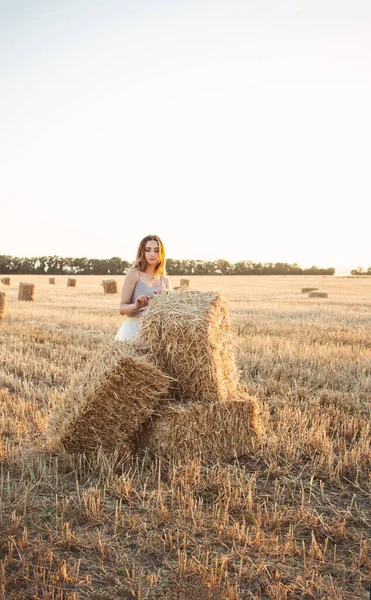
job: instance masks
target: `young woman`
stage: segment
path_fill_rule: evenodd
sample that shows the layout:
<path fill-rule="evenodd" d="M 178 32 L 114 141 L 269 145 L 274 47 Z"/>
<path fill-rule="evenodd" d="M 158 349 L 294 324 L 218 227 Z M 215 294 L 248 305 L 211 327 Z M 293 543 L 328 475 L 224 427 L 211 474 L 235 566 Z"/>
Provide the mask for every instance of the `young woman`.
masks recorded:
<path fill-rule="evenodd" d="M 170 280 L 166 277 L 165 262 L 165 248 L 160 238 L 155 235 L 147 235 L 140 243 L 138 248 L 136 260 L 130 269 L 126 274 L 121 293 L 120 308 L 120 314 L 125 315 L 126 319 L 118 331 L 115 337 L 116 341 L 134 340 L 138 334 L 139 328 L 139 320 L 146 307 L 156 293 L 166 289 L 171 289 L 171 285 Z"/>

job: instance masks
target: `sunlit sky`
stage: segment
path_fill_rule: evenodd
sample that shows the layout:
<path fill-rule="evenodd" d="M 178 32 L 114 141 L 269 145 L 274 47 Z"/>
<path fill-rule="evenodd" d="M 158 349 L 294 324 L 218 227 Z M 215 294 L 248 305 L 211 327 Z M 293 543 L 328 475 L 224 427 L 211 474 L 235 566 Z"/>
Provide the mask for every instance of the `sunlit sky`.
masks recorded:
<path fill-rule="evenodd" d="M 0 253 L 21 256 L 47 255 L 134 258 L 140 238 L 155 232 L 163 239 L 169 258 L 179 258 L 298 262 L 301 266 L 335 267 L 338 271 L 371 264 L 370 240 L 371 160 L 371 4 L 369 0 L 243 0 L 215 1 L 35 0 L 0 0 L 0 154 L 1 170 Z"/>

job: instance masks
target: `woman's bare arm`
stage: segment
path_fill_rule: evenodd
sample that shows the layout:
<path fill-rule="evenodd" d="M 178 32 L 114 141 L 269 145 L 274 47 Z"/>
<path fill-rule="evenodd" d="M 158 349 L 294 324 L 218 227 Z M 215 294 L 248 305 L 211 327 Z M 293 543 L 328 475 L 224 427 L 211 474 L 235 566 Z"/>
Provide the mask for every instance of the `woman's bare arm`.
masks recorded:
<path fill-rule="evenodd" d="M 121 315 L 129 316 L 133 312 L 139 308 L 146 305 L 147 302 L 142 301 L 138 298 L 135 303 L 130 303 L 131 299 L 136 283 L 138 280 L 138 269 L 130 269 L 126 275 L 124 281 L 121 292 L 121 295 L 119 311 Z"/>

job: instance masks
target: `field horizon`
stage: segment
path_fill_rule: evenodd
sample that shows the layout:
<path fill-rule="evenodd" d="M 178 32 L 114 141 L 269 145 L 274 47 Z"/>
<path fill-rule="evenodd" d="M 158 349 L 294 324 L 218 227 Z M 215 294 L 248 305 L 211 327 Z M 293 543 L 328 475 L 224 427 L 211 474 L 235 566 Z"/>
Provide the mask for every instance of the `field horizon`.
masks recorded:
<path fill-rule="evenodd" d="M 0 319 L 1 487 L 0 518 L 0 600 L 114 600 L 119 599 L 158 600 L 366 600 L 371 582 L 371 441 L 371 279 L 340 276 L 171 276 L 174 288 L 186 277 L 192 289 L 221 291 L 227 299 L 234 336 L 236 361 L 241 384 L 259 401 L 265 433 L 252 452 L 232 461 L 167 461 L 151 457 L 99 452 L 93 455 L 58 453 L 49 449 L 45 434 L 49 416 L 74 377 L 99 358 L 124 319 L 118 313 L 119 294 L 103 295 L 102 280 L 114 277 L 121 286 L 124 276 L 76 276 L 77 288 L 67 288 L 68 275 L 55 275 L 56 285 L 49 285 L 48 275 L 10 275 L 11 286 L 0 285 L 7 298 L 4 319 Z M 20 282 L 35 283 L 34 302 L 18 302 L 18 286 Z M 300 290 L 304 287 L 316 287 L 328 294 L 328 298 L 310 298 Z"/>

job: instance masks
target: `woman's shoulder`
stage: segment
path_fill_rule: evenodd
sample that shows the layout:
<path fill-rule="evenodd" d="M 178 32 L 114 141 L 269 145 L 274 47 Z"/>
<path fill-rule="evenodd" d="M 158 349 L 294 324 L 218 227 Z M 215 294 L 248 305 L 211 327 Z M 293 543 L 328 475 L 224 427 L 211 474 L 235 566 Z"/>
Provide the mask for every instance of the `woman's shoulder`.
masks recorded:
<path fill-rule="evenodd" d="M 136 267 L 131 267 L 127 272 L 125 277 L 127 281 L 137 281 L 139 278 L 139 274 L 140 272 L 138 268 Z"/>

